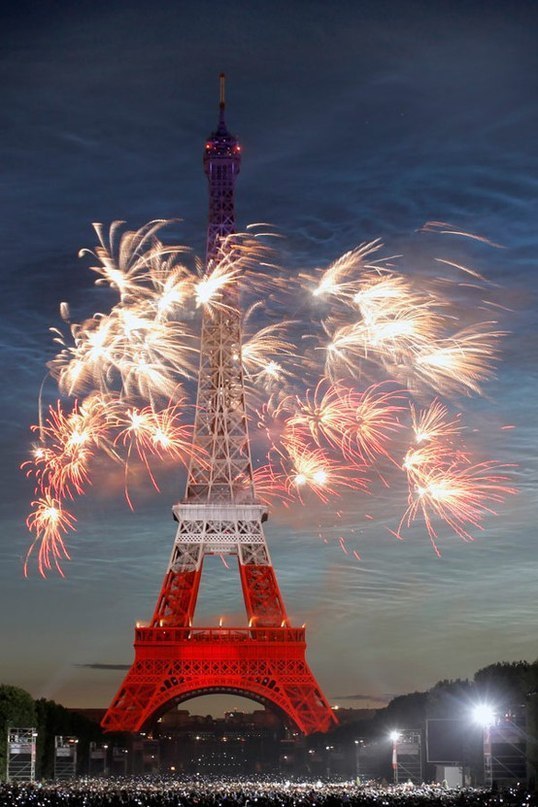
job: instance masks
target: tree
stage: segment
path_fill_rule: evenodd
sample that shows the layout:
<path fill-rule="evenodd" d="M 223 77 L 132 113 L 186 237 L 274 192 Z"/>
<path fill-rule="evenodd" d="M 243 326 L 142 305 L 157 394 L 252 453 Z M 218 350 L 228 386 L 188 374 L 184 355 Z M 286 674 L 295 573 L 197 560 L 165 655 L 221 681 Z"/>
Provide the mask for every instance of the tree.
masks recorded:
<path fill-rule="evenodd" d="M 6 771 L 7 733 L 9 727 L 31 728 L 36 726 L 36 713 L 34 701 L 30 694 L 21 688 L 2 684 L 0 688 L 0 777 L 4 778 Z"/>
<path fill-rule="evenodd" d="M 427 713 L 429 718 L 454 718 L 466 720 L 470 720 L 473 706 L 476 701 L 475 685 L 466 679 L 440 680 L 428 693 Z"/>
<path fill-rule="evenodd" d="M 538 682 L 538 662 L 530 663 L 526 661 L 519 661 L 515 662 L 499 662 L 481 669 L 476 673 L 474 678 L 477 690 L 480 698 L 491 703 L 497 707 L 509 709 L 509 708 L 524 703 L 528 693 L 536 689 Z"/>
<path fill-rule="evenodd" d="M 58 735 L 63 736 L 74 736 L 78 741 L 78 771 L 81 772 L 88 754 L 90 741 L 101 741 L 103 737 L 99 726 L 85 717 L 69 710 L 56 702 L 44 699 L 39 699 L 35 702 L 38 724 L 38 775 L 43 778 L 52 778 L 54 774 L 55 737 Z"/>
<path fill-rule="evenodd" d="M 56 735 L 69 736 L 71 732 L 71 716 L 67 709 L 53 701 L 42 698 L 35 701 L 38 725 L 38 761 L 37 768 L 39 777 L 50 779 L 54 774 L 54 752 Z"/>
<path fill-rule="evenodd" d="M 428 692 L 415 692 L 405 695 L 397 696 L 391 700 L 386 708 L 379 711 L 376 717 L 376 721 L 385 735 L 389 730 L 414 729 L 420 728 L 423 724 L 425 719 L 428 696 Z"/>

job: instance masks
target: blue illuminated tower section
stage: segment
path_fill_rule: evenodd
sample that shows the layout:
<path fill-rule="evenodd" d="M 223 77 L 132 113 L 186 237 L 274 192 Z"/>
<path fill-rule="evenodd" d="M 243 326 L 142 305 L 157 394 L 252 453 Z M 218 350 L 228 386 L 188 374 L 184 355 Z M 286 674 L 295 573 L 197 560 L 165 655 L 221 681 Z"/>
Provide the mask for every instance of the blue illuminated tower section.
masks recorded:
<path fill-rule="evenodd" d="M 203 160 L 204 168 L 209 184 L 209 212 L 207 234 L 207 246 L 206 255 L 208 264 L 217 259 L 220 247 L 226 237 L 236 232 L 235 225 L 235 182 L 240 170 L 241 159 L 240 154 L 241 149 L 236 137 L 228 131 L 225 121 L 225 76 L 220 74 L 220 95 L 218 128 L 207 139 Z"/>

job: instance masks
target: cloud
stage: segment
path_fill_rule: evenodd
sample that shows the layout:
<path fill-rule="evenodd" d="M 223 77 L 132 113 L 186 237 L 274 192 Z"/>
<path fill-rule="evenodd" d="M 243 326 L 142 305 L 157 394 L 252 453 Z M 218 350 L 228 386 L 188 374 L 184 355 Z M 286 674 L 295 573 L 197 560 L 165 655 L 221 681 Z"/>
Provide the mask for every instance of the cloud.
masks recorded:
<path fill-rule="evenodd" d="M 356 701 L 375 702 L 385 704 L 396 696 L 390 693 L 387 693 L 381 696 L 365 694 L 356 694 L 338 695 L 334 696 L 334 700 L 342 701 L 343 700 Z"/>
<path fill-rule="evenodd" d="M 129 670 L 131 666 L 130 664 L 117 664 L 95 663 L 86 663 L 84 664 L 74 664 L 75 667 L 97 670 Z"/>

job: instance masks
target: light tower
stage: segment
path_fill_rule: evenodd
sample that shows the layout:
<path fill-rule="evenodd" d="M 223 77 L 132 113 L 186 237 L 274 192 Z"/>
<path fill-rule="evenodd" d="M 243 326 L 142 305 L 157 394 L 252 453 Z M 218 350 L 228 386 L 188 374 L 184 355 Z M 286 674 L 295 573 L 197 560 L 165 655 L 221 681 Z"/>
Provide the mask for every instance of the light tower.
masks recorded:
<path fill-rule="evenodd" d="M 238 693 L 279 710 L 305 734 L 326 730 L 337 721 L 305 661 L 305 629 L 290 626 L 261 525 L 267 518 L 266 507 L 257 499 L 253 479 L 247 424 L 241 355 L 241 317 L 237 287 L 232 283 L 224 291 L 221 307 L 203 315 L 197 400 L 193 444 L 201 450 L 192 454 L 184 500 L 172 508 L 178 527 L 172 553 L 150 626 L 135 629 L 135 660 L 101 724 L 107 731 L 141 731 L 172 705 L 199 695 L 220 692 Z M 204 167 L 209 183 L 209 218 L 207 236 L 207 265 L 221 259 L 223 250 L 232 249 L 235 230 L 234 189 L 240 166 L 240 146 L 225 124 L 225 78 L 221 74 L 219 123 L 205 144 Z M 192 627 L 204 556 L 213 554 L 237 556 L 248 625 L 236 628 Z"/>

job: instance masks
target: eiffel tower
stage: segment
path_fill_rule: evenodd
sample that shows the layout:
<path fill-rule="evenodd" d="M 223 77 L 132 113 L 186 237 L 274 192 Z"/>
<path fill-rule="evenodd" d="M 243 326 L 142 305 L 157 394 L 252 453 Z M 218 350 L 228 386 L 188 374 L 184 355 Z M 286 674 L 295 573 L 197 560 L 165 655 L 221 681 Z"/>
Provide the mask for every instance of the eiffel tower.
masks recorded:
<path fill-rule="evenodd" d="M 175 542 L 151 623 L 135 629 L 135 659 L 101 724 L 106 731 L 139 732 L 149 728 L 159 716 L 176 704 L 200 695 L 229 692 L 249 698 L 271 708 L 304 734 L 327 731 L 337 721 L 306 661 L 305 628 L 290 625 L 261 526 L 267 519 L 267 509 L 257 498 L 253 479 L 247 423 L 241 354 L 242 337 L 238 293 L 230 283 L 217 310 L 203 315 L 197 402 L 193 443 L 203 451 L 192 453 L 184 500 L 172 508 L 178 526 Z M 209 219 L 207 235 L 207 265 L 217 262 L 224 240 L 235 233 L 234 190 L 240 167 L 240 146 L 225 124 L 225 77 L 220 75 L 220 110 L 218 126 L 206 142 L 203 162 L 209 185 Z M 192 627 L 205 555 L 237 555 L 248 626 L 244 627 Z"/>

